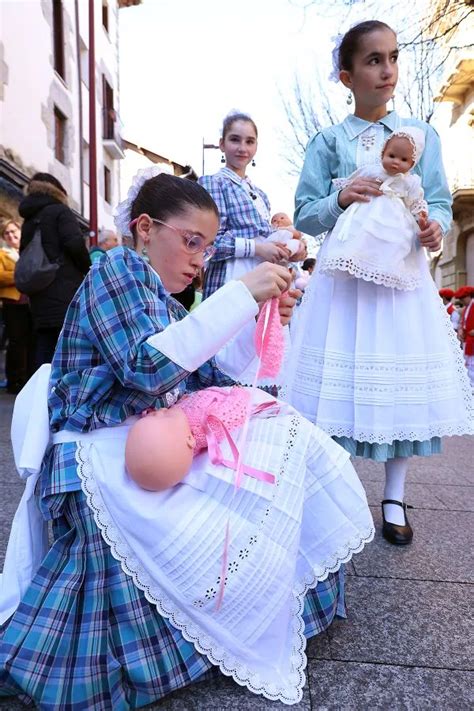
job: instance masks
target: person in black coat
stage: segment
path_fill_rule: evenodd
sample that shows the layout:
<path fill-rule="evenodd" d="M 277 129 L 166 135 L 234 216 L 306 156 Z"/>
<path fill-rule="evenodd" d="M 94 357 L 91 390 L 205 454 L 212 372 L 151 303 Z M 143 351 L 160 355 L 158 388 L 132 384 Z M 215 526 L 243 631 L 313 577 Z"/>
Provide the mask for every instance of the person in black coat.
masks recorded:
<path fill-rule="evenodd" d="M 44 363 L 51 362 L 67 309 L 71 300 L 90 268 L 90 257 L 78 222 L 74 214 L 67 204 L 67 193 L 59 181 L 53 176 L 47 173 L 36 173 L 32 178 L 27 188 L 26 197 L 20 202 L 19 211 L 24 220 L 20 245 L 20 254 L 32 240 L 38 225 L 41 233 L 42 246 L 49 260 L 60 264 L 53 282 L 46 288 L 30 296 L 30 303 L 36 340 L 34 364 L 36 369 Z"/>

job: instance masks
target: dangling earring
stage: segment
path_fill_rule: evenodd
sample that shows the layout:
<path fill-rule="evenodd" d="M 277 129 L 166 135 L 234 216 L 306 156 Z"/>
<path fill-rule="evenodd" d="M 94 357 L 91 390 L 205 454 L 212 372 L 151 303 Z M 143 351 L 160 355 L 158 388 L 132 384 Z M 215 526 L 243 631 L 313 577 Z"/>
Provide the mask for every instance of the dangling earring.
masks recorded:
<path fill-rule="evenodd" d="M 144 262 L 148 263 L 149 265 L 150 261 L 148 253 L 146 247 L 146 245 L 144 245 L 141 250 L 141 256 Z"/>
<path fill-rule="evenodd" d="M 395 94 L 391 96 L 392 104 L 392 111 L 396 110 L 395 109 Z"/>
<path fill-rule="evenodd" d="M 222 154 L 220 162 L 223 164 L 226 162 L 225 159 L 225 157 L 223 153 Z"/>
<path fill-rule="evenodd" d="M 256 163 L 254 159 L 253 158 L 251 163 L 252 167 L 255 167 L 256 165 Z"/>
<path fill-rule="evenodd" d="M 347 105 L 351 105 L 353 101 L 353 98 L 352 91 L 349 91 L 349 93 L 347 97 L 346 102 Z"/>

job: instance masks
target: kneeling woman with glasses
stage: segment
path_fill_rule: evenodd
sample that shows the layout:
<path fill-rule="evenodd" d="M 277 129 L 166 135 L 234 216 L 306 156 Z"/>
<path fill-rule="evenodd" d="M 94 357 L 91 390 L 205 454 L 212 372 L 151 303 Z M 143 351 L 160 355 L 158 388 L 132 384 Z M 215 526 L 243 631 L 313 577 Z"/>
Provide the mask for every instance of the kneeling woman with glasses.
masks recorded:
<path fill-rule="evenodd" d="M 217 207 L 207 192 L 198 184 L 168 175 L 154 175 L 154 168 L 137 177 L 127 199 L 118 209 L 117 228 L 133 237 L 135 249 L 117 248 L 99 257 L 71 302 L 54 356 L 48 385 L 47 365 L 42 400 L 35 390 L 35 419 L 21 441 L 32 447 L 39 440 L 37 411 L 44 409 L 47 450 L 33 450 L 40 472 L 38 504 L 44 518 L 53 520 L 53 540 L 26 590 L 6 616 L 0 588 L 0 623 L 10 617 L 2 633 L 0 661 L 0 696 L 19 694 L 32 699 L 39 708 L 116 710 L 140 708 L 218 668 L 248 688 L 271 699 L 298 701 L 305 678 L 305 639 L 325 629 L 337 613 L 344 614 L 343 593 L 335 570 L 373 536 L 373 526 L 364 493 L 346 452 L 289 406 L 276 402 L 249 423 L 244 465 L 272 474 L 267 481 L 245 476 L 236 492 L 233 473 L 203 451 L 194 458 L 191 470 L 179 484 L 162 492 L 146 492 L 131 480 L 124 465 L 127 431 L 144 411 L 169 407 L 187 391 L 234 383 L 216 368 L 212 355 L 258 313 L 258 304 L 278 296 L 282 323 L 290 318 L 295 299 L 280 296 L 290 285 L 287 269 L 267 262 L 224 286 L 189 315 L 169 294 L 185 288 L 211 255 L 218 226 Z"/>

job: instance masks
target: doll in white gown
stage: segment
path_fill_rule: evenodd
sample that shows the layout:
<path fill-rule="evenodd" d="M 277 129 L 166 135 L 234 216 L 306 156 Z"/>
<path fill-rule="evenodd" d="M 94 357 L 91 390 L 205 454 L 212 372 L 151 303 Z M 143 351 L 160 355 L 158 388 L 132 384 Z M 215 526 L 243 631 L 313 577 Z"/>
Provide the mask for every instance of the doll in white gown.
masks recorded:
<path fill-rule="evenodd" d="M 424 135 L 420 128 L 405 126 L 390 135 L 382 148 L 381 163 L 368 165 L 358 169 L 347 178 L 334 180 L 337 187 L 344 188 L 358 176 L 379 180 L 382 194 L 366 202 L 353 202 L 338 219 L 328 239 L 327 249 L 321 261 L 321 271 L 332 274 L 336 270 L 345 271 L 355 277 L 393 288 L 411 290 L 420 286 L 421 278 L 416 252 L 421 248 L 416 237 L 420 229 L 417 220 L 422 222 L 427 219 L 428 210 L 419 176 L 410 172 L 420 159 L 424 148 Z"/>

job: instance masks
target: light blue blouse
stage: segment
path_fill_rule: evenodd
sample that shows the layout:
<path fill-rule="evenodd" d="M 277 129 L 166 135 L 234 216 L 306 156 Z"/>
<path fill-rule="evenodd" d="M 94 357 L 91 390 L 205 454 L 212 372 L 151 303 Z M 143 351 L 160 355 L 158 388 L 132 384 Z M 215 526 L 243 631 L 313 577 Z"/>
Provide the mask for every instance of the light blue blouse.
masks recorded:
<path fill-rule="evenodd" d="M 400 117 L 393 111 L 375 123 L 370 123 L 351 114 L 341 123 L 328 128 L 315 135 L 308 143 L 304 164 L 295 196 L 295 226 L 302 231 L 315 236 L 332 228 L 343 210 L 337 203 L 338 190 L 332 183 L 332 178 L 346 178 L 359 167 L 379 160 L 383 144 L 391 132 L 405 126 L 417 126 L 425 132 L 425 148 L 420 161 L 413 171 L 421 177 L 426 201 L 429 207 L 429 218 L 438 222 L 444 234 L 448 231 L 452 218 L 452 198 L 447 182 L 442 161 L 440 139 L 433 127 L 417 119 Z"/>

